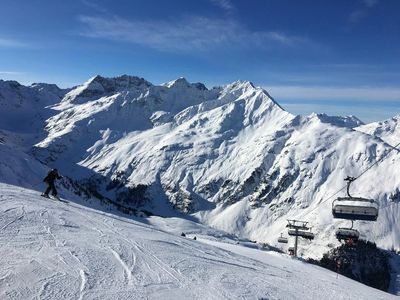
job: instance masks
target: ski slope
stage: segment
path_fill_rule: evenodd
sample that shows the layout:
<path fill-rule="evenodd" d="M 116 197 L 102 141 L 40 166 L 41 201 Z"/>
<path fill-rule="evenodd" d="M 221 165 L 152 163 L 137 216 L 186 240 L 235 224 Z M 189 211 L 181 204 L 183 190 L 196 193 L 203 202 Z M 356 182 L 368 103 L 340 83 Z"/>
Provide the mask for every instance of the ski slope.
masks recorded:
<path fill-rule="evenodd" d="M 172 218 L 129 218 L 88 207 L 89 205 L 67 196 L 68 204 L 40 197 L 39 192 L 0 182 L 0 299 L 336 299 L 395 299 L 396 297 L 364 285 L 326 270 L 289 257 L 285 255 L 237 245 L 228 235 L 187 220 Z M 187 237 L 180 237 L 181 230 L 190 233 Z M 197 240 L 191 239 L 194 235 L 199 236 Z"/>

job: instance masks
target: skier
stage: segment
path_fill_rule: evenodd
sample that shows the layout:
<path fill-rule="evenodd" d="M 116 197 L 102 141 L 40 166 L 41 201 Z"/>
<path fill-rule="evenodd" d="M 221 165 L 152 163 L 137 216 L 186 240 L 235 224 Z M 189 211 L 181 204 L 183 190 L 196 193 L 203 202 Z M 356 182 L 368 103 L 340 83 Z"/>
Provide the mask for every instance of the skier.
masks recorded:
<path fill-rule="evenodd" d="M 55 185 L 55 181 L 56 179 L 60 179 L 63 177 L 58 174 L 58 170 L 56 169 L 52 169 L 43 180 L 47 185 L 47 189 L 45 191 L 41 196 L 48 198 L 49 198 L 49 192 L 51 191 L 53 196 L 57 199 L 59 199 L 57 191 Z"/>

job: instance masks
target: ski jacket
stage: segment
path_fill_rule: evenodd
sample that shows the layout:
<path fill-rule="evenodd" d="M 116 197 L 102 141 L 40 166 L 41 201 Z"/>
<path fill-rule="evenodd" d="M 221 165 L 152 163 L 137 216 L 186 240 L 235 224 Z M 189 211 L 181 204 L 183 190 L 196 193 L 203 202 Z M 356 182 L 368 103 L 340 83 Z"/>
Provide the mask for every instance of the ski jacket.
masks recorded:
<path fill-rule="evenodd" d="M 63 177 L 61 176 L 60 176 L 56 170 L 51 170 L 43 180 L 44 182 L 49 183 L 49 184 L 54 183 L 54 182 L 56 179 L 60 179 Z"/>

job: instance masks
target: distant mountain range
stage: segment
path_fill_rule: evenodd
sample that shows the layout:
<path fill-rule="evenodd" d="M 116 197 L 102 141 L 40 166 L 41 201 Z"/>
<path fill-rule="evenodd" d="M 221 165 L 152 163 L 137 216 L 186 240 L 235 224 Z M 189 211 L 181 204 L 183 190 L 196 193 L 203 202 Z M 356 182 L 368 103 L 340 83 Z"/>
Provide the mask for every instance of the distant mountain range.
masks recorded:
<path fill-rule="evenodd" d="M 286 233 L 286 219 L 298 219 L 310 222 L 316 237 L 313 242 L 301 241 L 301 255 L 316 257 L 337 244 L 334 233 L 336 227 L 349 225 L 350 221 L 332 220 L 331 205 L 333 199 L 326 201 L 345 185 L 343 178 L 360 174 L 383 156 L 388 156 L 353 183 L 352 194 L 377 200 L 381 206 L 377 222 L 354 222 L 363 238 L 373 241 L 383 248 L 400 248 L 399 204 L 392 201 L 394 195 L 400 195 L 400 150 L 393 150 L 393 146 L 400 142 L 400 115 L 386 121 L 364 125 L 356 116 L 335 117 L 319 114 L 296 116 L 286 111 L 263 89 L 247 81 L 238 81 L 225 86 L 208 89 L 202 83 L 189 83 L 183 77 L 162 85 L 154 85 L 139 77 L 125 75 L 114 78 L 95 77 L 80 86 L 64 90 L 54 85 L 37 84 L 27 87 L 12 81 L 0 81 L 0 164 L 13 170 L 12 162 L 21 167 L 17 173 L 0 173 L 0 180 L 11 183 L 18 181 L 32 187 L 35 183 L 35 170 L 56 167 L 64 174 L 96 189 L 98 193 L 131 207 L 141 207 L 160 215 L 171 216 L 182 213 L 189 214 L 206 224 L 251 239 L 275 244 L 280 232 Z M 25 176 L 22 167 L 32 156 L 41 161 L 28 161 Z"/>

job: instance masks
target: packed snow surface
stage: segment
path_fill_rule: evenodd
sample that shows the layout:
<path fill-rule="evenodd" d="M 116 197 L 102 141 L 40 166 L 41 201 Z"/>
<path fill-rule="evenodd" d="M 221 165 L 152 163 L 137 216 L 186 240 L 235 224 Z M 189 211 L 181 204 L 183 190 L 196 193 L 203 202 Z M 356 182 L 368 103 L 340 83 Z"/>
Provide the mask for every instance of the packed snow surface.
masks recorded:
<path fill-rule="evenodd" d="M 131 219 L 88 207 L 88 203 L 69 198 L 69 204 L 40 197 L 37 191 L 0 183 L 0 205 L 1 209 L 0 228 L 0 298 L 5 299 L 335 299 L 395 299 L 392 295 L 366 286 L 332 272 L 280 254 L 242 246 L 221 232 L 184 219 L 142 218 Z M 186 237 L 180 237 L 180 230 L 191 233 Z M 192 239 L 197 234 L 198 240 Z"/>

